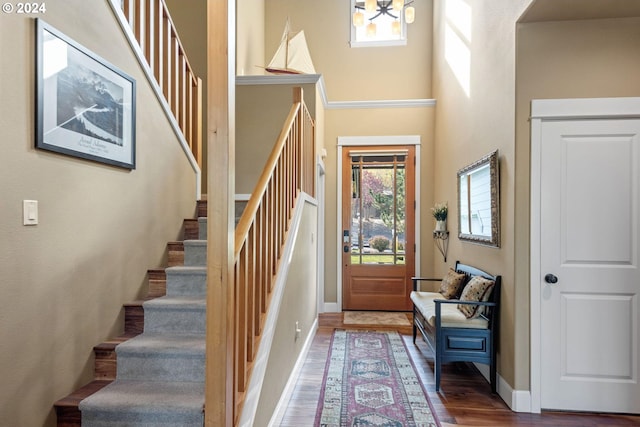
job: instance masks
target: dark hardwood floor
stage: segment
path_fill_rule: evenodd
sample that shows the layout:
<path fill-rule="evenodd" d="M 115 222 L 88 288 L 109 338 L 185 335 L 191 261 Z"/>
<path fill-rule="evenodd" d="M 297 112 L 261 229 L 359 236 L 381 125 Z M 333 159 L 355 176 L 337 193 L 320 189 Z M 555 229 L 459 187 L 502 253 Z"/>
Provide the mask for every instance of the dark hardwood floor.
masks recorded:
<path fill-rule="evenodd" d="M 412 358 L 442 427 L 459 426 L 472 427 L 489 426 L 493 427 L 510 426 L 587 427 L 640 426 L 640 416 L 550 412 L 545 412 L 541 414 L 515 413 L 496 395 L 492 395 L 489 384 L 472 365 L 464 363 L 456 363 L 444 365 L 442 383 L 440 392 L 436 392 L 433 374 L 433 358 L 430 349 L 421 339 L 417 339 L 417 346 L 412 343 L 411 326 L 400 329 Z M 321 314 L 319 328 L 298 379 L 287 408 L 282 417 L 280 427 L 297 427 L 312 426 L 316 412 L 327 357 L 332 333 L 335 328 L 345 328 L 342 322 L 342 314 Z M 385 329 L 376 325 L 375 329 Z"/>

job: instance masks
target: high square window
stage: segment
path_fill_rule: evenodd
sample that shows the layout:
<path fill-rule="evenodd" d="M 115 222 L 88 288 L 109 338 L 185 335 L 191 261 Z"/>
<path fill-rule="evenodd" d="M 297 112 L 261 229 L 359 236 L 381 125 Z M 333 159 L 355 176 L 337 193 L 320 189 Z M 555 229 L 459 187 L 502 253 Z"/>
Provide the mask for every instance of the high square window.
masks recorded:
<path fill-rule="evenodd" d="M 375 1 L 355 0 L 350 0 L 351 12 L 351 39 L 350 43 L 351 47 L 370 47 L 393 46 L 402 46 L 407 44 L 407 23 L 405 19 L 405 10 L 407 6 L 404 1 L 399 2 L 403 5 L 401 10 L 395 10 L 393 7 L 394 0 L 379 0 Z M 366 3 L 375 4 L 375 10 L 367 10 Z"/>

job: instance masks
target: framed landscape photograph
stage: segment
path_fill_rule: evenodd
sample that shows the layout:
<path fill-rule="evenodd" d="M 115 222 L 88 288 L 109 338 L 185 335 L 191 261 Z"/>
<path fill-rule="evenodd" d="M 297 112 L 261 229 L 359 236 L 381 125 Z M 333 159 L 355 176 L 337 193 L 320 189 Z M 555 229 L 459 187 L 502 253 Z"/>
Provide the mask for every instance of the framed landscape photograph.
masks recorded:
<path fill-rule="evenodd" d="M 58 31 L 40 19 L 37 19 L 36 78 L 36 148 L 47 150 L 130 169 L 135 169 L 135 80 L 117 68 Z"/>

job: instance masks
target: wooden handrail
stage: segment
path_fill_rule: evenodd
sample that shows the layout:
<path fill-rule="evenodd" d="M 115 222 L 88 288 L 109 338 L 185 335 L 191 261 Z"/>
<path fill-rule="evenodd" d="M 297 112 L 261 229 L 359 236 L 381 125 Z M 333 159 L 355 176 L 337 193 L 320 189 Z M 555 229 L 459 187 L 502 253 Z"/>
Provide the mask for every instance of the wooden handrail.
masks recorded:
<path fill-rule="evenodd" d="M 122 10 L 134 34 L 150 68 L 175 118 L 178 125 L 201 170 L 203 157 L 202 152 L 202 80 L 193 72 L 164 0 L 122 0 Z"/>
<path fill-rule="evenodd" d="M 235 265 L 234 280 L 235 304 L 234 311 L 235 319 L 234 344 L 233 352 L 234 356 L 234 421 L 238 419 L 260 339 L 274 283 L 295 205 L 301 191 L 314 197 L 315 125 L 303 101 L 301 88 L 294 88 L 294 101 L 287 118 L 255 188 L 236 227 L 235 236 Z"/>

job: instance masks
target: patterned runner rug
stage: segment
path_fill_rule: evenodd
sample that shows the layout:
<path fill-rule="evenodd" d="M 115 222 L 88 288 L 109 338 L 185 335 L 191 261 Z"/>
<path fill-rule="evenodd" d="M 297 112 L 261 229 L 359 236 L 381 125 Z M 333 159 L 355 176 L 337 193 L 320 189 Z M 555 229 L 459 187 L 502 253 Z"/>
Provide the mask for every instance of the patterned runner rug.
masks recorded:
<path fill-rule="evenodd" d="M 433 410 L 406 350 L 402 337 L 396 332 L 371 332 L 336 330 L 332 338 L 330 353 L 325 370 L 321 395 L 314 426 L 319 427 L 368 426 L 391 427 L 431 427 L 440 426 L 434 414 Z"/>

